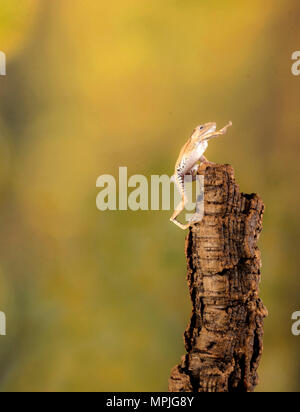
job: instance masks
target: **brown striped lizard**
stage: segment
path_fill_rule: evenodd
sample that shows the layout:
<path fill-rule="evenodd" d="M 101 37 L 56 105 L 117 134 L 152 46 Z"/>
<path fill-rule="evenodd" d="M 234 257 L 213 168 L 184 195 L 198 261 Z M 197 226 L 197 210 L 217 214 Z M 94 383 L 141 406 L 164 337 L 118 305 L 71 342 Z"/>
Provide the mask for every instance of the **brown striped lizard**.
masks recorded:
<path fill-rule="evenodd" d="M 185 225 L 179 222 L 177 218 L 184 209 L 187 201 L 187 198 L 185 190 L 184 179 L 186 175 L 191 175 L 195 181 L 199 166 L 198 161 L 202 164 L 213 164 L 207 160 L 204 154 L 208 146 L 208 141 L 213 138 L 218 137 L 225 134 L 228 128 L 233 125 L 231 121 L 230 123 L 218 131 L 216 123 L 207 123 L 203 125 L 197 126 L 190 138 L 181 150 L 175 166 L 175 172 L 170 181 L 174 181 L 180 194 L 182 199 L 173 214 L 170 220 L 182 229 L 184 230 L 197 222 L 194 220 Z"/>

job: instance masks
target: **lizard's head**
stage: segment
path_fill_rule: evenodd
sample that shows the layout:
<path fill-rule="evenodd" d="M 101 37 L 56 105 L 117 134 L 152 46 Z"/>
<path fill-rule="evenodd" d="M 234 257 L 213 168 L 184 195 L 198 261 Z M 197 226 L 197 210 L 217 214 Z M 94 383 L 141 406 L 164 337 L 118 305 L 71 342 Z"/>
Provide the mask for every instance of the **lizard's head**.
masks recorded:
<path fill-rule="evenodd" d="M 211 123 L 207 123 L 202 125 L 197 126 L 193 133 L 191 137 L 192 140 L 197 141 L 201 141 L 208 140 L 213 137 L 210 135 L 216 131 L 217 127 L 216 123 L 212 122 Z"/>

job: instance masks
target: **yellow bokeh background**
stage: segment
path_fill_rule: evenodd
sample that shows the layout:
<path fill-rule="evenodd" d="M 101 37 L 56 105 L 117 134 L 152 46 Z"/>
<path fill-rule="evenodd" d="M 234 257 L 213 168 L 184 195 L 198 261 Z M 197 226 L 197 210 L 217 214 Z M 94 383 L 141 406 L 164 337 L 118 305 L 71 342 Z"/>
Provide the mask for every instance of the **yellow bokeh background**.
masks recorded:
<path fill-rule="evenodd" d="M 231 119 L 234 125 L 225 137 L 211 144 L 206 154 L 211 161 L 233 164 L 242 192 L 259 192 L 266 204 L 264 230 L 260 242 L 263 260 L 261 294 L 270 314 L 265 323 L 265 347 L 260 369 L 259 391 L 296 391 L 300 390 L 299 339 L 291 335 L 291 314 L 300 309 L 300 293 L 298 284 L 300 219 L 298 189 L 300 136 L 299 103 L 300 79 L 291 74 L 292 52 L 299 49 L 299 3 L 295 0 L 262 1 L 136 0 L 107 2 L 91 0 L 2 0 L 0 11 L 0 49 L 7 55 L 7 76 L 0 76 L 0 308 L 7 316 L 7 337 L 0 337 L 0 391 L 166 391 L 169 373 L 184 352 L 182 336 L 191 311 L 185 278 L 184 233 L 169 223 L 170 212 L 101 212 L 96 209 L 96 178 L 102 174 L 118 175 L 118 167 L 127 166 L 129 174 L 171 174 L 179 150 L 196 124 L 216 120 L 221 128 Z"/>

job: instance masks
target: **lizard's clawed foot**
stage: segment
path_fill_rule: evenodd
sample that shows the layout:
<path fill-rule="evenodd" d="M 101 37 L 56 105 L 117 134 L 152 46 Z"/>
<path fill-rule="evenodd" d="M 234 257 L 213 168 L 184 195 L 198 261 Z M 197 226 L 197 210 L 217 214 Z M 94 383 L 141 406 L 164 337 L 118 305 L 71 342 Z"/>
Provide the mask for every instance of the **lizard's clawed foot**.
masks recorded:
<path fill-rule="evenodd" d="M 189 221 L 189 226 L 193 226 L 199 223 L 201 223 L 202 219 L 203 219 L 203 215 L 197 214 L 195 214 Z"/>

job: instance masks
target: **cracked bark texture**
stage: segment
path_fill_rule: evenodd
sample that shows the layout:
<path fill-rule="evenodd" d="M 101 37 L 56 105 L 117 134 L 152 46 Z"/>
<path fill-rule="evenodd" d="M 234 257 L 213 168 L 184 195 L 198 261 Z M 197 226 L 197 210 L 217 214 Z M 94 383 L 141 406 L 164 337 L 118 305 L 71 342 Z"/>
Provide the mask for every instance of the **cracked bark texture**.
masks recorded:
<path fill-rule="evenodd" d="M 263 350 L 263 320 L 267 315 L 267 311 L 259 297 L 259 290 L 261 259 L 257 243 L 262 227 L 264 205 L 260 197 L 255 194 L 248 195 L 241 193 L 234 177 L 234 169 L 229 165 L 209 165 L 204 172 L 205 180 L 205 204 L 203 221 L 190 228 L 186 241 L 186 254 L 188 266 L 187 279 L 192 302 L 192 315 L 185 333 L 185 345 L 187 353 L 182 359 L 180 364 L 172 369 L 169 385 L 169 392 L 253 392 L 258 382 L 257 370 Z"/>

